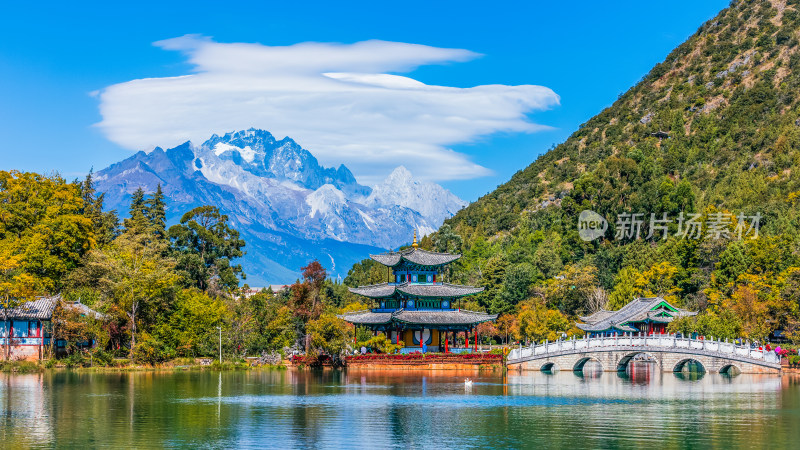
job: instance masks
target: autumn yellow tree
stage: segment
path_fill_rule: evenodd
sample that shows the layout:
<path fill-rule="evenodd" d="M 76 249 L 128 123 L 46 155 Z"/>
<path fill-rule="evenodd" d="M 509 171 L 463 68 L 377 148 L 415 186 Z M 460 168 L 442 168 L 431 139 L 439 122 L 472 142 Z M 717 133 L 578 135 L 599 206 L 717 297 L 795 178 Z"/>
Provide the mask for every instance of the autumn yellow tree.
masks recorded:
<path fill-rule="evenodd" d="M 10 330 L 8 311 L 33 298 L 35 281 L 31 275 L 24 272 L 21 267 L 22 256 L 14 253 L 8 241 L 0 241 L 0 301 L 2 301 L 2 305 L 0 305 L 4 329 L 6 333 Z M 6 338 L 6 358 L 10 353 L 10 340 Z"/>
<path fill-rule="evenodd" d="M 545 291 L 547 302 L 550 307 L 554 307 L 567 314 L 574 314 L 580 312 L 585 312 L 589 298 L 598 285 L 597 278 L 597 271 L 596 267 L 589 265 L 585 266 L 569 265 L 562 270 L 557 277 L 548 280 Z"/>
<path fill-rule="evenodd" d="M 546 339 L 551 340 L 557 340 L 564 333 L 570 329 L 571 324 L 567 317 L 557 309 L 548 309 L 543 301 L 537 299 L 525 303 L 520 307 L 520 311 L 517 317 L 518 331 L 521 339 L 539 341 Z"/>
<path fill-rule="evenodd" d="M 83 214 L 84 203 L 79 184 L 68 183 L 58 175 L 46 176 L 33 173 L 0 171 L 0 240 L 13 249 L 12 254 L 20 256 L 16 266 L 33 277 L 36 288 L 41 292 L 52 292 L 60 290 L 68 273 L 78 267 L 85 254 L 95 246 L 95 240 L 92 221 Z"/>

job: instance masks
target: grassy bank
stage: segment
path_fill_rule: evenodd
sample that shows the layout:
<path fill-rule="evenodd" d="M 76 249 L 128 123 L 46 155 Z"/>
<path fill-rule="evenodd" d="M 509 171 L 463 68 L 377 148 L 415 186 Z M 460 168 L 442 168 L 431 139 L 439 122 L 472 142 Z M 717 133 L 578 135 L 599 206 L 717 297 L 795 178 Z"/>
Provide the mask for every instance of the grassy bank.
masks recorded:
<path fill-rule="evenodd" d="M 76 365 L 68 364 L 61 360 L 31 361 L 18 361 L 0 362 L 0 372 L 7 373 L 36 373 L 48 370 L 70 370 L 84 372 L 96 372 L 101 373 L 147 371 L 215 371 L 242 370 L 285 369 L 285 365 L 252 365 L 246 362 L 236 361 L 224 361 L 220 364 L 217 360 L 210 364 L 201 364 L 189 359 L 179 359 L 155 365 L 145 365 L 133 363 L 129 360 L 115 360 L 109 365 Z"/>
<path fill-rule="evenodd" d="M 5 373 L 35 373 L 40 372 L 44 370 L 44 366 L 40 362 L 24 361 L 0 361 L 0 372 Z"/>

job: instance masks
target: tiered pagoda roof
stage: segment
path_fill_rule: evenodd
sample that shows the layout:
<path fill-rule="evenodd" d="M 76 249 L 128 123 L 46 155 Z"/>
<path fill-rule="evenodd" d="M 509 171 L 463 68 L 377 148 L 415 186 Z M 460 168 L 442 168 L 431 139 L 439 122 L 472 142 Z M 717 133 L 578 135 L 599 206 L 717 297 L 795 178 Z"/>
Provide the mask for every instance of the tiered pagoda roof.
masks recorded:
<path fill-rule="evenodd" d="M 370 258 L 386 266 L 393 267 L 397 267 L 403 263 L 420 266 L 431 267 L 436 267 L 448 264 L 460 258 L 460 254 L 439 253 L 423 250 L 416 247 L 396 252 L 388 252 L 375 255 L 370 255 Z"/>
<path fill-rule="evenodd" d="M 393 312 L 373 312 L 368 310 L 349 313 L 337 316 L 351 323 L 359 325 L 385 325 L 393 322 L 398 323 L 437 326 L 469 326 L 489 321 L 496 320 L 498 316 L 484 313 L 464 310 L 410 310 L 400 309 Z"/>
<path fill-rule="evenodd" d="M 636 332 L 640 330 L 628 324 L 647 321 L 659 323 L 668 323 L 676 318 L 695 315 L 698 313 L 675 307 L 659 296 L 650 298 L 638 298 L 632 301 L 617 311 L 600 310 L 588 316 L 580 317 L 585 323 L 577 323 L 576 326 L 582 330 L 590 332 L 599 332 L 613 329 L 625 332 Z"/>
<path fill-rule="evenodd" d="M 483 291 L 484 287 L 476 287 L 450 284 L 446 283 L 418 284 L 405 282 L 397 284 L 393 283 L 385 283 L 363 286 L 356 288 L 349 288 L 350 292 L 374 299 L 385 298 L 393 298 L 398 296 L 398 294 L 404 294 L 407 296 L 423 298 L 456 298 L 479 293 Z"/>
<path fill-rule="evenodd" d="M 392 282 L 349 288 L 350 292 L 372 299 L 380 300 L 380 308 L 341 315 L 339 317 L 351 323 L 376 329 L 413 329 L 424 328 L 437 329 L 445 331 L 470 329 L 479 323 L 496 320 L 497 315 L 452 309 L 452 301 L 458 298 L 483 292 L 485 288 L 444 283 L 435 279 L 440 268 L 460 258 L 460 254 L 439 253 L 418 249 L 415 231 L 414 240 L 411 248 L 396 252 L 389 252 L 370 256 L 373 260 L 394 269 L 396 282 Z M 384 302 L 383 299 L 393 299 L 397 301 Z"/>

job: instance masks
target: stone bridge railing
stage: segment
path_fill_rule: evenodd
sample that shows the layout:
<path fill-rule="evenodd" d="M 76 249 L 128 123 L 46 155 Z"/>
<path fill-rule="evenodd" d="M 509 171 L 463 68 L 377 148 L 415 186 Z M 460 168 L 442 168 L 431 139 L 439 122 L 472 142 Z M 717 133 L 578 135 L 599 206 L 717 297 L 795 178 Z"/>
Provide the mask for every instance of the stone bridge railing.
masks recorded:
<path fill-rule="evenodd" d="M 724 341 L 716 341 L 712 339 L 701 339 L 679 338 L 672 335 L 654 335 L 650 336 L 622 336 L 587 338 L 557 341 L 513 349 L 508 355 L 507 363 L 512 364 L 566 354 L 629 350 L 635 350 L 659 352 L 692 353 L 705 356 L 729 358 L 753 363 L 772 366 L 780 363 L 780 359 L 774 352 L 761 350 L 752 348 L 748 345 L 738 345 Z"/>

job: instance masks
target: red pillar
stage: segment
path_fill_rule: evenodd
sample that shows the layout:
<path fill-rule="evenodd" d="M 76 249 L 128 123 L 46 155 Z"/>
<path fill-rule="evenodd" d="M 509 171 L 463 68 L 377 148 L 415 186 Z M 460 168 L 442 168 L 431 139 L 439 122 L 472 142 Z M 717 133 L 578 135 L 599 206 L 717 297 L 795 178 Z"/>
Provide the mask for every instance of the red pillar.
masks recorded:
<path fill-rule="evenodd" d="M 444 344 L 445 349 L 444 353 L 448 353 L 448 345 L 447 332 L 445 332 L 445 337 Z M 441 334 L 440 335 L 441 337 Z"/>
<path fill-rule="evenodd" d="M 420 349 L 424 348 L 423 347 L 424 331 L 425 330 L 420 330 L 420 336 L 419 341 Z"/>
<path fill-rule="evenodd" d="M 474 349 L 477 353 L 477 332 L 475 329 L 474 336 Z"/>
<path fill-rule="evenodd" d="M 469 332 L 467 329 L 465 332 L 465 348 L 468 349 L 469 347 Z"/>

